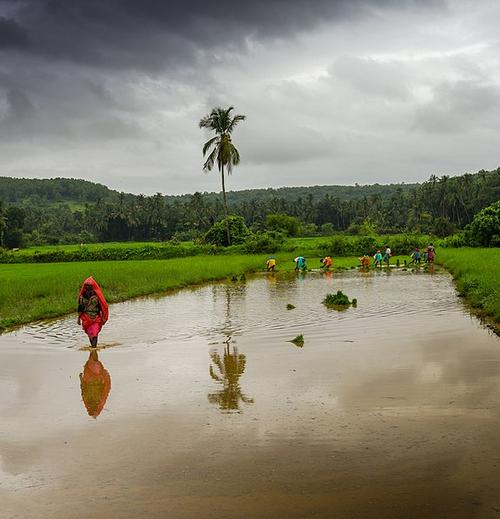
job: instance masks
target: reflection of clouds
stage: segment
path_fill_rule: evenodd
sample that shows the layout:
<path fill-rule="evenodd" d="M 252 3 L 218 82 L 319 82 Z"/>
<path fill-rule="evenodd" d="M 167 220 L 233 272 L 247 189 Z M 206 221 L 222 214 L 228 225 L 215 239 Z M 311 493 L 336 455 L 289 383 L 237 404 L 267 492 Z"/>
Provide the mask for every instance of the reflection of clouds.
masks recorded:
<path fill-rule="evenodd" d="M 428 363 L 424 363 L 420 370 L 418 378 L 421 383 L 428 383 L 439 382 L 442 376 L 443 369 L 441 365 L 435 362 L 430 362 Z"/>
<path fill-rule="evenodd" d="M 333 382 L 339 398 L 339 405 L 344 409 L 359 405 L 374 408 L 397 408 L 403 413 L 419 408 L 418 413 L 421 413 L 420 405 L 429 406 L 439 412 L 445 413 L 451 401 L 455 407 L 475 408 L 497 407 L 497 396 L 500 391 L 500 358 L 492 352 L 489 340 L 472 348 L 471 347 L 477 337 L 477 330 L 462 330 L 458 333 L 443 334 L 439 333 L 433 334 L 431 321 L 429 324 L 428 335 L 414 336 L 409 343 L 392 338 L 382 342 L 373 349 L 366 347 L 356 355 L 338 364 L 337 368 L 343 375 L 342 380 Z"/>
<path fill-rule="evenodd" d="M 39 458 L 42 449 L 40 445 L 30 444 L 28 449 L 24 444 L 4 442 L 6 443 L 0 443 L 0 480 L 0 490 L 16 490 L 20 488 L 31 488 L 43 485 L 42 477 L 32 473 L 30 475 L 30 469 Z"/>

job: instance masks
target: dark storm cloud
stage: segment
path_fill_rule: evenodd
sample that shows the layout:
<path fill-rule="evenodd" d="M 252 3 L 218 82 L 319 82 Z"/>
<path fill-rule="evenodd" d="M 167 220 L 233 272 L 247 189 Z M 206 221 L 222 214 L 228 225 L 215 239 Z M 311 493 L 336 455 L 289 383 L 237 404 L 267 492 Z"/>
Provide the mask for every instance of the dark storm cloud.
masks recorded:
<path fill-rule="evenodd" d="M 12 19 L 2 18 L 0 24 L 0 44 L 20 47 L 29 45 L 30 52 L 45 56 L 96 65 L 145 69 L 159 69 L 171 63 L 182 63 L 213 49 L 236 50 L 245 45 L 249 38 L 260 41 L 269 38 L 288 37 L 299 31 L 310 30 L 323 22 L 361 17 L 377 9 L 390 6 L 405 7 L 443 6 L 440 0 L 319 0 L 255 0 L 251 1 L 217 0 L 210 2 L 198 0 L 25 0 L 15 3 L 18 9 L 11 9 Z"/>
<path fill-rule="evenodd" d="M 26 48 L 28 41 L 27 34 L 19 24 L 14 20 L 0 16 L 0 49 L 15 48 Z"/>

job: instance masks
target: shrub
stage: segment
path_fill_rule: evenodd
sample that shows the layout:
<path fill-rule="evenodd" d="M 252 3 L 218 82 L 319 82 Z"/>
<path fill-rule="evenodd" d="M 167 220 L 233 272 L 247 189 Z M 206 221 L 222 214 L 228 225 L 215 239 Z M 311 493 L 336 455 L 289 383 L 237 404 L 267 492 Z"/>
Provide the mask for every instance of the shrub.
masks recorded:
<path fill-rule="evenodd" d="M 459 232 L 440 240 L 439 245 L 443 247 L 450 248 L 454 248 L 465 247 L 471 245 L 465 232 Z"/>
<path fill-rule="evenodd" d="M 227 228 L 229 227 L 229 231 L 231 238 L 231 244 L 235 245 L 244 243 L 246 239 L 250 237 L 251 232 L 245 224 L 243 217 L 231 215 L 215 223 L 207 232 L 204 237 L 205 242 L 220 246 L 228 246 Z"/>
<path fill-rule="evenodd" d="M 243 245 L 243 251 L 247 253 L 272 253 L 277 251 L 281 246 L 283 244 L 284 238 L 282 234 L 277 232 L 263 232 L 261 233 L 255 233 L 248 238 Z"/>
<path fill-rule="evenodd" d="M 401 235 L 397 235 L 386 238 L 387 242 L 392 250 L 393 255 L 405 255 L 409 254 L 413 251 L 415 247 L 423 248 L 427 246 L 432 239 L 428 236 L 424 235 L 402 234 Z"/>
<path fill-rule="evenodd" d="M 326 236 L 332 236 L 335 231 L 333 224 L 329 222 L 328 222 L 321 225 L 320 230 L 321 235 Z"/>
<path fill-rule="evenodd" d="M 300 226 L 300 222 L 297 218 L 283 214 L 268 214 L 266 218 L 265 226 L 267 230 L 281 232 L 288 236 L 297 236 Z"/>
<path fill-rule="evenodd" d="M 500 200 L 483 209 L 475 215 L 473 220 L 467 229 L 467 231 L 475 242 L 479 245 L 490 247 L 500 246 Z"/>
<path fill-rule="evenodd" d="M 317 225 L 313 223 L 308 223 L 310 224 L 301 224 L 300 229 L 300 235 L 306 237 L 317 236 L 318 234 L 318 229 Z"/>
<path fill-rule="evenodd" d="M 356 248 L 355 255 L 362 254 L 370 254 L 376 250 L 379 246 L 377 240 L 374 236 L 361 236 L 357 238 L 357 244 Z"/>
<path fill-rule="evenodd" d="M 456 225 L 452 222 L 451 222 L 449 218 L 440 216 L 440 217 L 435 218 L 432 224 L 431 228 L 431 232 L 438 237 L 443 238 L 452 234 L 456 231 Z"/>
<path fill-rule="evenodd" d="M 331 238 L 327 243 L 326 241 L 327 250 L 324 252 L 339 256 L 344 256 L 352 253 L 349 246 L 349 242 L 348 238 L 340 235 L 336 235 Z"/>

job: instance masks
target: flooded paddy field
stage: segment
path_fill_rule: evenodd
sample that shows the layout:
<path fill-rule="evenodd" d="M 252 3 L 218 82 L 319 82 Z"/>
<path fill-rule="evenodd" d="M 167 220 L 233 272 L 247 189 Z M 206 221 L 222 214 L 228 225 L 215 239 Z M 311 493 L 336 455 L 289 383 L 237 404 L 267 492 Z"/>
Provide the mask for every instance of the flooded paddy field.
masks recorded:
<path fill-rule="evenodd" d="M 148 298 L 110 306 L 110 320 L 100 337 L 104 348 L 90 353 L 75 316 L 31 325 L 0 337 L 0 517 L 7 519 L 137 518 L 300 518 L 304 517 L 437 518 L 500 517 L 500 340 L 469 315 L 457 297 L 449 275 L 407 272 L 373 273 L 348 272 L 340 274 L 269 274 L 251 277 L 245 282 L 208 285 L 161 298 Z M 320 302 L 327 293 L 341 290 L 359 304 L 342 312 L 325 308 Z M 303 333 L 303 348 L 287 342 Z"/>

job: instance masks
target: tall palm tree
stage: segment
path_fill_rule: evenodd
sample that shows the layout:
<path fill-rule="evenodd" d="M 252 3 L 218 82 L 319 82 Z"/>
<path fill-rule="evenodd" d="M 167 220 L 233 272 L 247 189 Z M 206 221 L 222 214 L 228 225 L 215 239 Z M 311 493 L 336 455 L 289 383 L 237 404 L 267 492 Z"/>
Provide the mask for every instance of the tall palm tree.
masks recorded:
<path fill-rule="evenodd" d="M 219 107 L 212 109 L 211 113 L 200 120 L 199 127 L 204 128 L 214 131 L 216 135 L 207 141 L 203 147 L 203 156 L 208 155 L 203 167 L 203 171 L 211 171 L 216 162 L 221 175 L 221 181 L 225 214 L 226 218 L 229 216 L 226 197 L 224 171 L 226 170 L 228 175 L 232 173 L 232 168 L 240 162 L 240 156 L 238 151 L 232 142 L 231 138 L 231 134 L 236 126 L 239 122 L 245 120 L 246 116 L 242 115 L 231 116 L 231 112 L 235 108 L 231 106 L 226 109 Z M 230 243 L 230 239 L 229 224 L 227 223 L 228 242 Z"/>

